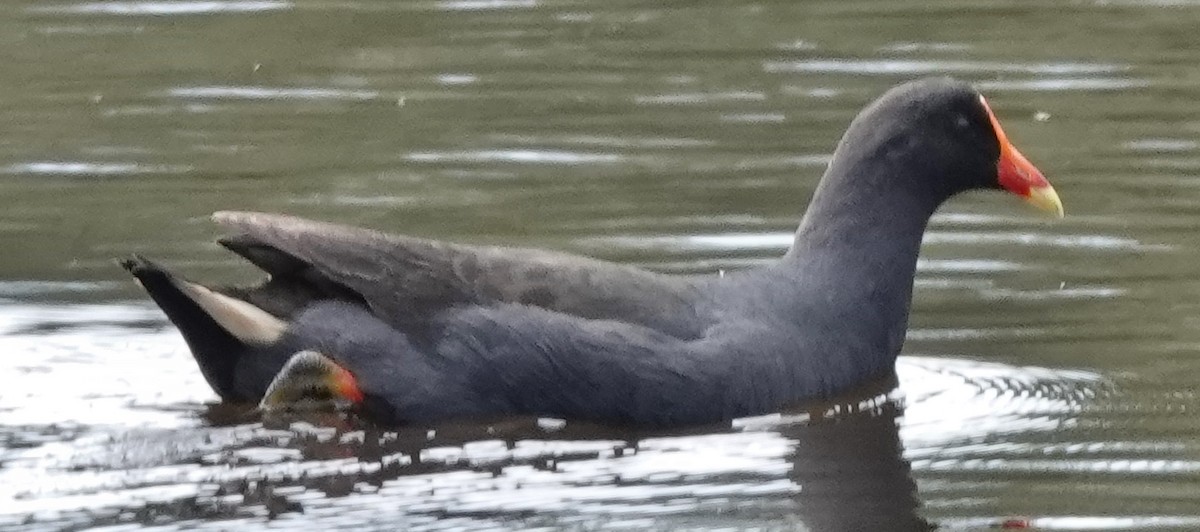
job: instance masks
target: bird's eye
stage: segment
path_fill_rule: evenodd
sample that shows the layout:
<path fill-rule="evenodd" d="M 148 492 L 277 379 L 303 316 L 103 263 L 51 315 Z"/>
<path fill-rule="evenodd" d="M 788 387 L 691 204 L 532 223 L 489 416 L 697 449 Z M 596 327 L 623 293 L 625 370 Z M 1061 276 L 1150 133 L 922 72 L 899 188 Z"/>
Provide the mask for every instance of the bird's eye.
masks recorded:
<path fill-rule="evenodd" d="M 967 129 L 969 125 L 969 119 L 964 115 L 960 114 L 955 116 L 955 126 L 960 129 Z"/>

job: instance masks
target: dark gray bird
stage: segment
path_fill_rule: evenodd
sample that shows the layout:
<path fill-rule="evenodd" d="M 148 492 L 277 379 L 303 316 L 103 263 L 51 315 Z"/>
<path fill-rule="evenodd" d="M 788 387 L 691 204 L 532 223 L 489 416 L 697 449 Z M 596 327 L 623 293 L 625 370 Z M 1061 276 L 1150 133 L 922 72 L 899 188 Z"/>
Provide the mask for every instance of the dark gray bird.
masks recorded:
<path fill-rule="evenodd" d="M 698 424 L 770 412 L 795 402 L 834 395 L 869 380 L 891 374 L 906 332 L 918 248 L 930 216 L 950 196 L 972 189 L 1006 190 L 1060 216 L 1063 209 L 1052 186 L 1008 141 L 984 98 L 965 83 L 938 77 L 894 87 L 858 115 L 844 135 L 785 256 L 772 263 L 719 277 L 674 276 L 550 251 L 457 245 L 270 214 L 222 212 L 212 218 L 234 235 L 220 242 L 269 274 L 269 280 L 257 287 L 216 289 L 185 281 L 139 256 L 123 262 L 183 334 L 209 384 L 226 401 L 261 401 L 271 385 L 266 405 L 286 400 L 293 374 L 302 373 L 306 384 L 357 404 L 382 422 L 403 423 L 513 415 L 541 415 L 602 422 L 654 425 Z"/>

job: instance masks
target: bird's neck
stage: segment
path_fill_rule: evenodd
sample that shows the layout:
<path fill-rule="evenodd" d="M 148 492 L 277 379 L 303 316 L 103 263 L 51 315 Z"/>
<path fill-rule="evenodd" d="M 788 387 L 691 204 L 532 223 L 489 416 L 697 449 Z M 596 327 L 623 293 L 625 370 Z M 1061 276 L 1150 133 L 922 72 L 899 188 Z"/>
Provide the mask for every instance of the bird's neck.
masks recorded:
<path fill-rule="evenodd" d="M 780 266 L 796 277 L 795 282 L 801 291 L 799 298 L 823 309 L 812 314 L 828 321 L 821 326 L 855 345 L 846 347 L 852 357 L 861 357 L 863 366 L 881 370 L 890 366 L 899 352 L 906 332 L 917 258 L 924 231 L 932 214 L 947 196 L 927 186 L 929 180 L 914 174 L 919 168 L 898 166 L 895 159 L 873 158 L 849 163 L 835 161 L 826 173 L 797 232 L 794 243 Z"/>
<path fill-rule="evenodd" d="M 904 166 L 900 161 L 868 160 L 855 163 L 833 163 L 822 179 L 798 228 L 789 257 L 832 251 L 842 256 L 859 251 L 892 259 L 909 258 L 915 263 L 916 253 L 927 224 L 933 213 L 949 195 L 928 184 L 933 181 L 919 174 L 925 169 L 918 165 Z"/>

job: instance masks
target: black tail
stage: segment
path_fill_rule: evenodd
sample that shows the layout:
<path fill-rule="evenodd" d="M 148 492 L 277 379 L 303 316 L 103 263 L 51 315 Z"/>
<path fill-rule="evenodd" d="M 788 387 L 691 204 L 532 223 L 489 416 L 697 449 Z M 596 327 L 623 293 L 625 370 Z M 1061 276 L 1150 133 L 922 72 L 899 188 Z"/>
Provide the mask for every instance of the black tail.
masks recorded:
<path fill-rule="evenodd" d="M 268 369 L 254 367 L 276 357 L 268 356 L 272 342 L 282 333 L 283 322 L 247 303 L 180 279 L 156 264 L 138 255 L 121 262 L 121 266 L 134 276 L 182 334 L 208 384 L 225 401 L 258 401 L 274 373 Z M 263 379 L 260 369 L 266 369 L 265 382 L 255 382 Z"/>

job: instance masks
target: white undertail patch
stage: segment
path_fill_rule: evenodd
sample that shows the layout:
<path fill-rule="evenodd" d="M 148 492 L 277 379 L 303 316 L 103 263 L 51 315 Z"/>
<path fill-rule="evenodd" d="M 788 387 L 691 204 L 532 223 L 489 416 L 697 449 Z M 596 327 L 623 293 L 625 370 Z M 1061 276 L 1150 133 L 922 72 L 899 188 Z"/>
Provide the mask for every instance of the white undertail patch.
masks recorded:
<path fill-rule="evenodd" d="M 198 305 L 226 331 L 243 342 L 260 345 L 273 344 L 281 338 L 288 326 L 284 321 L 247 302 L 215 292 L 204 286 L 176 279 L 177 286 Z"/>

